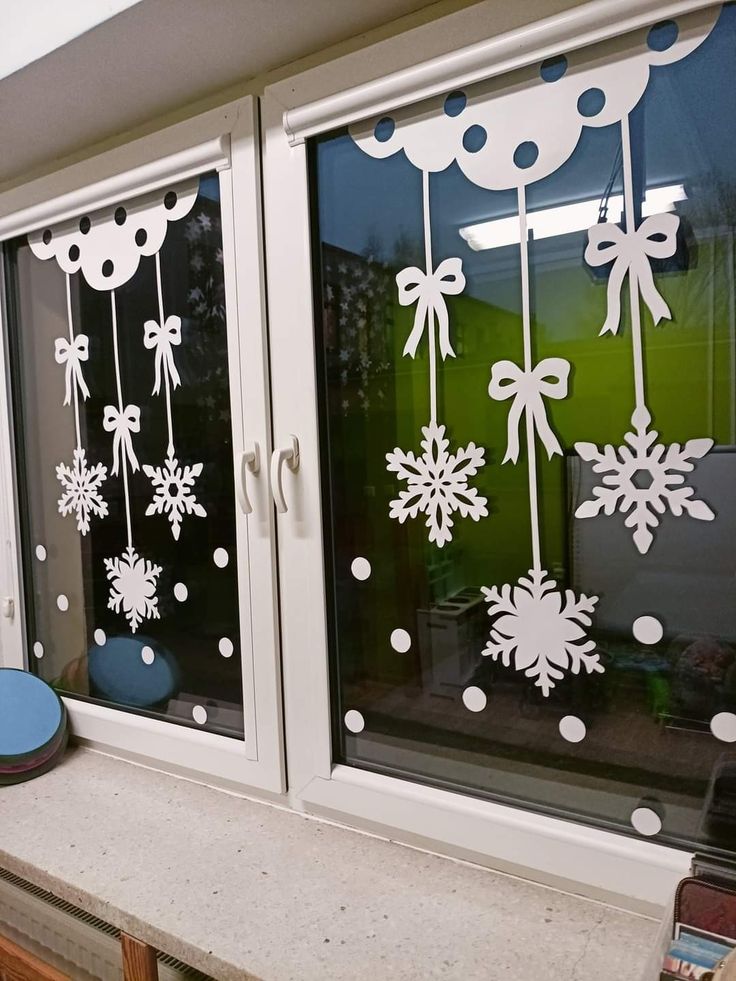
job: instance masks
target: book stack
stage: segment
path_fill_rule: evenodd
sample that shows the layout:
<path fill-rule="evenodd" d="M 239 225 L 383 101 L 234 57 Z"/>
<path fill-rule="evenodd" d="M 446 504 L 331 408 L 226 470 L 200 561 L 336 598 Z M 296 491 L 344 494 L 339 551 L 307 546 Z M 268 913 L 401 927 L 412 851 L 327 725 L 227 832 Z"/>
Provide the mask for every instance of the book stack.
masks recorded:
<path fill-rule="evenodd" d="M 696 858 L 694 865 L 696 875 L 680 882 L 676 893 L 672 937 L 662 964 L 661 981 L 736 981 L 736 890 L 734 886 L 733 871 L 724 864 L 715 868 L 706 860 Z"/>
<path fill-rule="evenodd" d="M 20 783 L 50 770 L 61 758 L 67 745 L 68 731 L 66 708 L 54 690 L 42 680 L 24 671 L 13 669 L 0 669 L 0 785 Z"/>

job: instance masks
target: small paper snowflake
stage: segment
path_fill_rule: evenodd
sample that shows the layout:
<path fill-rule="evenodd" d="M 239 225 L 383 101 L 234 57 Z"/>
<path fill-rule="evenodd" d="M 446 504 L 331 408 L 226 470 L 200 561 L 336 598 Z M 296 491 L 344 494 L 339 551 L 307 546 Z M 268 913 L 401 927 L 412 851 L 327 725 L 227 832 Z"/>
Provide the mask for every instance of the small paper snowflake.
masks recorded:
<path fill-rule="evenodd" d="M 128 546 L 122 556 L 104 560 L 108 579 L 111 583 L 108 607 L 116 613 L 120 613 L 121 609 L 128 620 L 133 634 L 144 619 L 160 618 L 156 593 L 157 581 L 163 568 L 139 556 L 132 546 Z"/>
<path fill-rule="evenodd" d="M 143 470 L 150 480 L 155 490 L 154 499 L 145 512 L 146 516 L 157 514 L 165 514 L 170 522 L 172 534 L 175 540 L 179 538 L 182 518 L 186 514 L 193 514 L 200 517 L 205 517 L 207 513 L 204 507 L 198 503 L 192 491 L 196 478 L 202 473 L 203 463 L 197 463 L 182 467 L 170 449 L 163 467 L 143 466 Z"/>
<path fill-rule="evenodd" d="M 520 577 L 518 584 L 481 589 L 489 605 L 488 613 L 493 620 L 489 641 L 482 653 L 509 667 L 513 654 L 515 670 L 524 672 L 527 677 L 533 678 L 545 697 L 568 670 L 573 674 L 579 674 L 582 667 L 589 673 L 604 671 L 594 641 L 587 639 L 585 628 L 589 627 L 598 598 L 581 594 L 578 599 L 571 589 L 559 590 L 555 581 L 548 579 L 546 570 L 529 570 L 529 577 Z"/>
<path fill-rule="evenodd" d="M 448 453 L 449 441 L 445 436 L 445 426 L 432 421 L 428 426 L 422 428 L 424 439 L 420 442 L 424 452 L 418 457 L 397 447 L 386 455 L 388 471 L 396 473 L 399 478 L 407 481 L 407 489 L 400 491 L 398 498 L 391 501 L 390 518 L 397 518 L 402 524 L 408 517 L 415 518 L 420 512 L 427 515 L 426 526 L 429 530 L 429 540 L 441 548 L 452 539 L 452 513 L 457 510 L 463 517 L 470 516 L 476 521 L 488 514 L 486 498 L 479 495 L 476 489 L 468 486 L 468 478 L 474 476 L 484 464 L 484 449 L 471 442 L 466 448 L 458 448 L 454 454 Z"/>
<path fill-rule="evenodd" d="M 714 444 L 711 438 L 690 439 L 683 445 L 676 443 L 666 446 L 658 442 L 659 432 L 648 429 L 652 418 L 646 408 L 637 408 L 632 415 L 632 425 L 635 431 L 626 433 L 624 440 L 628 444 L 617 448 L 607 443 L 601 451 L 594 443 L 577 442 L 574 449 L 582 459 L 593 463 L 593 472 L 603 475 L 602 486 L 593 487 L 593 499 L 581 503 L 574 514 L 579 518 L 595 517 L 602 511 L 608 516 L 618 512 L 627 515 L 624 523 L 627 528 L 633 528 L 633 540 L 639 552 L 646 555 L 654 539 L 653 530 L 657 528 L 667 508 L 677 518 L 685 512 L 697 520 L 713 520 L 715 514 L 707 503 L 694 497 L 695 489 L 686 485 L 684 474 L 693 472 L 693 461 L 704 457 Z"/>
<path fill-rule="evenodd" d="M 70 467 L 63 463 L 57 464 L 56 475 L 64 490 L 58 502 L 58 510 L 64 517 L 74 512 L 76 516 L 78 531 L 85 536 L 90 528 L 90 518 L 93 514 L 103 519 L 108 513 L 108 506 L 98 490 L 108 475 L 106 465 L 98 464 L 90 468 L 87 464 L 85 448 L 77 447 L 73 454 L 73 465 Z"/>

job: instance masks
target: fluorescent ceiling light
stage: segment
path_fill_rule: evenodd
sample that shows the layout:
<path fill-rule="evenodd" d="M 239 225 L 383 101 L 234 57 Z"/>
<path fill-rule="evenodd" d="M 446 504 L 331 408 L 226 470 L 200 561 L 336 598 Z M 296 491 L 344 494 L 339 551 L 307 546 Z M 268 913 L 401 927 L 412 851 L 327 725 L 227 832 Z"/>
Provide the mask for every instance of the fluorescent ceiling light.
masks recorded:
<path fill-rule="evenodd" d="M 602 203 L 601 198 L 593 198 L 572 204 L 527 212 L 527 222 L 531 238 L 537 240 L 586 230 L 598 222 Z M 496 219 L 464 227 L 459 230 L 460 235 L 475 252 L 520 243 L 519 217 L 515 215 L 506 218 Z M 678 184 L 648 189 L 642 207 L 642 217 L 672 211 L 676 202 L 686 200 L 687 196 L 683 184 Z M 623 195 L 613 195 L 607 199 L 606 221 L 617 223 L 622 220 Z"/>

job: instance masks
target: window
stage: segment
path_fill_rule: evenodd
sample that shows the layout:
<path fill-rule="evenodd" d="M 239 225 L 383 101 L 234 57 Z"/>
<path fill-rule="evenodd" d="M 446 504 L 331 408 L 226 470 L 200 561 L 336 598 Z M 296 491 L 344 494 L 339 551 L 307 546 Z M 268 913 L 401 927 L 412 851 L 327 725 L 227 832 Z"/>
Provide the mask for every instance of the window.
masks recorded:
<path fill-rule="evenodd" d="M 91 742 L 205 774 L 276 791 L 283 790 L 271 508 L 261 462 L 269 458 L 268 405 L 266 401 L 254 102 L 247 98 L 65 172 L 27 190 L 30 204 L 3 220 L 6 329 L 15 443 L 13 449 L 19 528 L 16 556 L 23 575 L 23 649 L 17 640 L 2 651 L 5 663 L 25 664 L 65 695 L 76 734 Z M 60 185 L 74 190 L 56 197 L 46 191 Z M 237 198 L 241 219 L 237 233 L 232 219 Z"/>
<path fill-rule="evenodd" d="M 15 303 L 10 325 L 15 388 L 17 454 L 24 480 L 21 502 L 28 629 L 34 670 L 63 692 L 242 738 L 244 733 L 234 495 L 231 465 L 233 455 L 219 183 L 217 173 L 208 173 L 108 208 L 74 217 L 9 243 L 6 281 Z"/>
<path fill-rule="evenodd" d="M 736 156 L 730 125 L 735 99 L 723 79 L 735 76 L 736 9 L 727 4 L 656 24 L 598 46 L 548 58 L 508 76 L 466 87 L 314 138 L 310 145 L 315 301 L 334 760 L 676 845 L 732 853 L 736 822 L 732 805 L 736 771 L 736 624 L 733 599 L 736 459 L 736 346 L 733 191 Z"/>

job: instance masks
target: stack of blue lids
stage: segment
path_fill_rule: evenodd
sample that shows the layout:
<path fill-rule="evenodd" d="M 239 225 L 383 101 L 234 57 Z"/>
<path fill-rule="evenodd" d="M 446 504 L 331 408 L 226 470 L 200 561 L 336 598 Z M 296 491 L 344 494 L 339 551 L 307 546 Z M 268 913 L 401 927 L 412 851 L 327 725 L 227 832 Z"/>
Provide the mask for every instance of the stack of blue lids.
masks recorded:
<path fill-rule="evenodd" d="M 68 741 L 67 713 L 62 701 L 50 686 L 35 676 L 23 671 L 14 669 L 0 669 L 0 785 L 14 784 L 33 778 L 51 769 L 62 757 Z"/>

